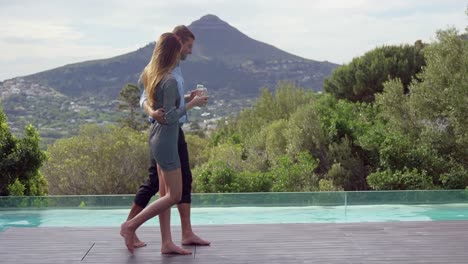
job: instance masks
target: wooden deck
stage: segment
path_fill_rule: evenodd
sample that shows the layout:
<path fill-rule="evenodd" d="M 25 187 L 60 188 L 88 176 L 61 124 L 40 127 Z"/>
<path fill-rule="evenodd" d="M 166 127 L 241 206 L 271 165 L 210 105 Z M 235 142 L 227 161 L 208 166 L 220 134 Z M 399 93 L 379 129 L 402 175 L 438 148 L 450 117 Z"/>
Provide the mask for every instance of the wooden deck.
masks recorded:
<path fill-rule="evenodd" d="M 10 228 L 0 233 L 0 263 L 10 264 L 39 263 L 97 263 L 101 264 L 112 263 L 138 264 L 143 263 L 165 263 L 169 264 L 188 263 L 203 263 L 207 264 L 234 263 L 381 263 L 468 263 L 468 221 L 449 221 L 445 222 L 398 222 L 376 223 L 312 224 L 223 225 L 219 226 L 198 226 L 194 228 L 202 237 L 212 241 L 212 247 L 190 247 L 194 255 L 184 256 L 168 256 L 160 254 L 160 239 L 158 227 L 142 227 L 138 234 L 148 243 L 147 247 L 136 250 L 133 256 L 127 252 L 117 227 L 93 228 Z M 173 236 L 176 242 L 180 242 L 180 227 L 173 227 Z"/>

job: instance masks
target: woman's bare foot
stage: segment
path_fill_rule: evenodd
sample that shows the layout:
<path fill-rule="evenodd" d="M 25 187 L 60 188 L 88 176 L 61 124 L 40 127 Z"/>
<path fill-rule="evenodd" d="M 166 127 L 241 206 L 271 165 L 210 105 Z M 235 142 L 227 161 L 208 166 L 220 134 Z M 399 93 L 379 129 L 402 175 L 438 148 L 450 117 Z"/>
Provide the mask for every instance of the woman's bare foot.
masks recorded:
<path fill-rule="evenodd" d="M 174 254 L 185 255 L 189 255 L 193 253 L 190 251 L 177 246 L 171 241 L 170 243 L 164 244 L 162 245 L 161 249 L 161 253 L 164 254 Z"/>
<path fill-rule="evenodd" d="M 138 248 L 145 247 L 147 244 L 139 239 L 137 235 L 135 233 L 133 241 L 134 248 Z"/>
<path fill-rule="evenodd" d="M 183 237 L 182 241 L 182 245 L 193 245 L 208 246 L 212 243 L 209 241 L 204 240 L 193 233 L 190 233 L 192 234 Z"/>
<path fill-rule="evenodd" d="M 135 232 L 130 229 L 128 225 L 128 221 L 121 225 L 120 235 L 124 238 L 127 249 L 133 254 L 134 246 L 133 241 L 134 243 L 134 240 Z"/>

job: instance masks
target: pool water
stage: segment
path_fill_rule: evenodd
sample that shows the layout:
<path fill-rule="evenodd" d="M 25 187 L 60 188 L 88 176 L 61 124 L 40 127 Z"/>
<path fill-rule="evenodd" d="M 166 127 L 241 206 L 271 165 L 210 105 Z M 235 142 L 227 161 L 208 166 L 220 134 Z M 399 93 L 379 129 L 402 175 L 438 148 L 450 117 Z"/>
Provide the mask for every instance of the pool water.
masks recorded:
<path fill-rule="evenodd" d="M 253 224 L 288 223 L 341 223 L 364 222 L 409 221 L 432 221 L 455 220 L 468 220 L 468 204 L 460 204 L 403 205 L 365 205 L 341 206 L 310 206 L 288 207 L 228 207 L 192 208 L 192 225 Z M 0 231 L 10 227 L 80 227 L 103 226 L 119 226 L 127 217 L 129 209 L 38 209 L 32 210 L 22 210 L 0 211 Z M 171 224 L 180 226 L 180 219 L 176 208 L 172 208 Z M 158 217 L 149 221 L 144 225 L 158 225 Z"/>

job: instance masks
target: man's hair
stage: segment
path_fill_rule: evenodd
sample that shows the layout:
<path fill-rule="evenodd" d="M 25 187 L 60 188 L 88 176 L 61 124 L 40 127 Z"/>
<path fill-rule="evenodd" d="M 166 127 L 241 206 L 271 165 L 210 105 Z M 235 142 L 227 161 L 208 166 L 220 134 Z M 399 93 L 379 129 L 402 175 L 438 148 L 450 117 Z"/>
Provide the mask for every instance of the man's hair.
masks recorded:
<path fill-rule="evenodd" d="M 179 37 L 183 44 L 184 43 L 185 43 L 191 39 L 195 40 L 195 37 L 193 33 L 184 25 L 179 25 L 174 28 L 173 33 Z"/>

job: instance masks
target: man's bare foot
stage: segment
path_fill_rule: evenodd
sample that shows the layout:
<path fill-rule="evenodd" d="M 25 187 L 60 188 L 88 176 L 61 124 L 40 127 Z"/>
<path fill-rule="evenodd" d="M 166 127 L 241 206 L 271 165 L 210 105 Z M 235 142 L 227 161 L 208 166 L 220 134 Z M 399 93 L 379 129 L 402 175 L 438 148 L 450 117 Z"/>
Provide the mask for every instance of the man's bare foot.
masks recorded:
<path fill-rule="evenodd" d="M 183 237 L 182 241 L 182 245 L 193 245 L 208 246 L 212 243 L 209 241 L 204 240 L 199 237 L 193 233 L 191 235 L 184 237 Z"/>
<path fill-rule="evenodd" d="M 121 225 L 120 235 L 124 238 L 127 249 L 133 254 L 134 246 L 133 242 L 134 240 L 135 232 L 130 230 L 130 229 L 128 226 L 128 222 L 126 222 Z"/>
<path fill-rule="evenodd" d="M 140 240 L 136 234 L 134 235 L 133 244 L 134 248 L 138 248 L 145 247 L 147 244 Z"/>
<path fill-rule="evenodd" d="M 161 253 L 164 254 L 174 254 L 185 255 L 189 255 L 193 253 L 190 251 L 177 246 L 171 241 L 170 243 L 164 244 L 162 245 L 161 249 Z"/>

